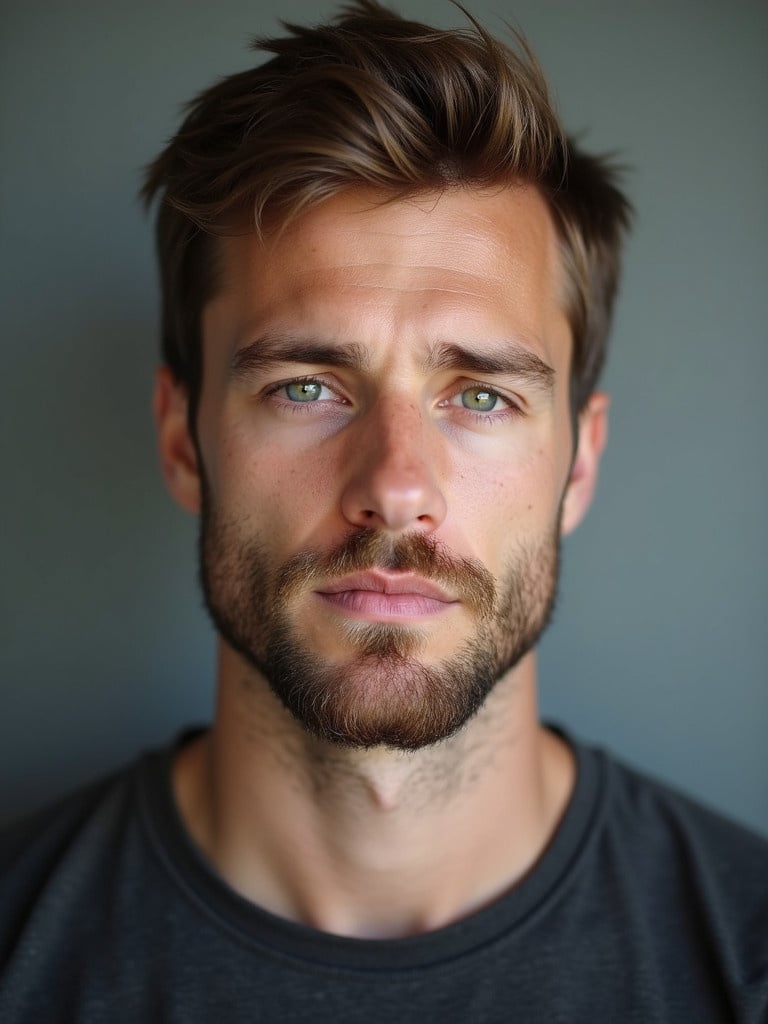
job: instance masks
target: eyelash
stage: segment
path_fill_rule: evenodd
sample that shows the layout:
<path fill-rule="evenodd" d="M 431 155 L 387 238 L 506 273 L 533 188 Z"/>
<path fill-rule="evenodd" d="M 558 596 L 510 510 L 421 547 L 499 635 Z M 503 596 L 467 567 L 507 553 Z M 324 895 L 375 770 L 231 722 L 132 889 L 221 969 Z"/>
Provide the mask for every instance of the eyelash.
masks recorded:
<path fill-rule="evenodd" d="M 447 407 L 452 399 L 459 396 L 466 391 L 481 390 L 499 399 L 506 404 L 506 408 L 498 410 L 490 410 L 485 413 L 465 407 L 461 407 L 461 412 L 476 422 L 486 425 L 503 421 L 522 415 L 522 410 L 517 402 L 497 389 L 479 381 L 462 382 L 461 387 L 457 388 L 448 398 L 439 403 L 441 407 Z"/>
<path fill-rule="evenodd" d="M 458 406 L 464 416 L 479 424 L 486 426 L 493 423 L 523 416 L 522 409 L 514 400 L 492 387 L 480 381 L 468 381 L 437 404 L 439 408 L 448 408 L 451 400 L 466 391 L 477 389 L 482 389 L 506 403 L 507 407 L 501 410 L 491 410 L 485 413 Z M 335 387 L 316 375 L 305 375 L 284 380 L 269 387 L 265 393 L 267 399 L 275 398 L 278 393 L 290 385 L 316 383 L 329 390 L 339 397 L 339 404 L 348 404 L 338 393 Z M 284 398 L 279 400 L 280 407 L 299 415 L 314 413 L 312 407 L 318 404 L 317 402 L 295 402 Z"/>
<path fill-rule="evenodd" d="M 333 392 L 340 400 L 339 404 L 347 404 L 345 400 L 339 395 L 337 389 L 317 375 L 307 375 L 288 379 L 270 386 L 265 393 L 265 399 L 277 397 L 279 392 L 292 385 L 316 383 Z M 278 398 L 280 406 L 294 414 L 311 414 L 313 405 L 319 404 L 315 402 L 294 402 L 284 398 Z"/>

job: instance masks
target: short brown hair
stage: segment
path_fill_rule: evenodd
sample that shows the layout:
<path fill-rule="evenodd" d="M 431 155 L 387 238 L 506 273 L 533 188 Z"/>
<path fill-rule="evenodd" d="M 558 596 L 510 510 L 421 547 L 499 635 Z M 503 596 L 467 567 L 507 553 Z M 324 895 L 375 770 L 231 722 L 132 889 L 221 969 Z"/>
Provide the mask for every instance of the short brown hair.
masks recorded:
<path fill-rule="evenodd" d="M 197 96 L 178 132 L 149 168 L 142 192 L 147 202 L 160 195 L 157 238 L 162 290 L 162 354 L 175 377 L 188 388 L 192 428 L 202 380 L 201 312 L 215 291 L 216 236 L 243 229 L 244 219 L 258 234 L 280 229 L 308 208 L 348 188 L 367 185 L 387 199 L 461 186 L 481 187 L 522 181 L 536 184 L 547 200 L 557 228 L 565 274 L 565 310 L 572 330 L 571 405 L 575 415 L 584 405 L 595 386 L 604 361 L 612 308 L 618 280 L 620 248 L 631 210 L 608 163 L 584 153 L 564 136 L 539 66 L 525 41 L 516 33 L 514 50 L 493 37 L 470 15 L 467 29 L 442 30 L 404 19 L 372 0 L 355 0 L 331 23 L 309 28 L 284 23 L 287 36 L 255 39 L 254 48 L 274 55 L 264 64 L 226 78 Z"/>

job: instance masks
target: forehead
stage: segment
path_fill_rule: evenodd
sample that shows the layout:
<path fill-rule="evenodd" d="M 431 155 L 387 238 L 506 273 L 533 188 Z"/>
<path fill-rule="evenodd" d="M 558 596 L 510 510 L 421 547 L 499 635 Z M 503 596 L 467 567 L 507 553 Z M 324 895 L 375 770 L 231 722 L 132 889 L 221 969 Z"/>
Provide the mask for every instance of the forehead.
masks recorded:
<path fill-rule="evenodd" d="M 515 186 L 483 191 L 464 189 L 387 201 L 374 193 L 352 190 L 321 203 L 277 234 L 260 241 L 251 233 L 221 241 L 218 290 L 204 311 L 203 332 L 206 343 L 231 352 L 264 330 L 306 331 L 363 343 L 396 339 L 400 345 L 430 344 L 437 337 L 453 341 L 456 335 L 513 336 L 550 363 L 560 354 L 552 350 L 570 345 L 570 333 L 562 309 L 561 270 L 556 233 L 548 207 L 535 187 Z"/>

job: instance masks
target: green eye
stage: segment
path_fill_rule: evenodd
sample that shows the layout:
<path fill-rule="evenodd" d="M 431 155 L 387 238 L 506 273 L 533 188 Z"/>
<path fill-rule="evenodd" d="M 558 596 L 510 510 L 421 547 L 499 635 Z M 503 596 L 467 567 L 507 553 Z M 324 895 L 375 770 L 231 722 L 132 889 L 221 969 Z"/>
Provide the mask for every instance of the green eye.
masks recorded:
<path fill-rule="evenodd" d="M 499 396 L 486 388 L 480 387 L 473 387 L 465 390 L 461 393 L 461 398 L 463 406 L 468 409 L 475 411 L 488 412 L 493 410 L 496 406 L 499 400 Z"/>
<path fill-rule="evenodd" d="M 323 387 L 319 382 L 313 381 L 298 381 L 285 385 L 285 394 L 290 401 L 304 403 L 317 401 L 320 398 Z"/>

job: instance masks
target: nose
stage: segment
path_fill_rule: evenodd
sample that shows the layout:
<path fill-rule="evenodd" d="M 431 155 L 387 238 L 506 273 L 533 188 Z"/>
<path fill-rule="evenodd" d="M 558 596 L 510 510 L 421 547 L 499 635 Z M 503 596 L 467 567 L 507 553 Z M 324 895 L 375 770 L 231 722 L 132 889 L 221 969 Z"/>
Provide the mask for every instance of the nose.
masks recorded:
<path fill-rule="evenodd" d="M 434 441 L 428 437 L 429 429 L 418 406 L 412 401 L 395 398 L 380 398 L 376 404 L 363 415 L 350 435 L 349 463 L 341 503 L 342 514 L 351 525 L 395 532 L 412 530 L 431 533 L 444 521 L 447 509 L 444 495 L 438 483 Z"/>

